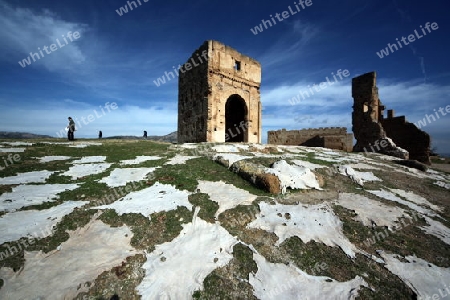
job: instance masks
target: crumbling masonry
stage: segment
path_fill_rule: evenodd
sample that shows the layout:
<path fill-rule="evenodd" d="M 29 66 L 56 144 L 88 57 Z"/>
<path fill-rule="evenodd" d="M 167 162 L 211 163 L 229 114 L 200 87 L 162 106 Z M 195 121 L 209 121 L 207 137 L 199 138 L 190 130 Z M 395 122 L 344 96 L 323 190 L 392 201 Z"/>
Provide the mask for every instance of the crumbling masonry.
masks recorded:
<path fill-rule="evenodd" d="M 261 143 L 261 107 L 260 98 L 261 66 L 259 62 L 219 42 L 210 40 L 206 42 L 197 49 L 182 67 L 179 74 L 178 117 L 178 143 L 193 142 L 246 142 Z"/>
<path fill-rule="evenodd" d="M 357 142 L 353 150 L 357 152 L 365 151 L 372 152 L 377 152 L 407 159 L 417 160 L 423 163 L 430 164 L 430 146 L 431 140 L 429 135 L 415 126 L 414 124 L 407 122 L 405 116 L 395 117 L 393 110 L 388 110 L 388 116 L 384 119 L 384 113 L 385 107 L 380 100 L 378 96 L 378 89 L 376 85 L 376 72 L 370 72 L 352 79 L 352 96 L 354 100 L 352 119 L 353 125 L 352 129 Z"/>
<path fill-rule="evenodd" d="M 284 129 L 276 131 L 268 131 L 268 144 L 287 145 L 299 145 L 313 147 L 323 147 L 351 152 L 353 147 L 353 134 L 347 133 L 346 127 L 332 127 L 330 128 L 321 128 L 313 129 L 293 130 L 287 131 Z"/>

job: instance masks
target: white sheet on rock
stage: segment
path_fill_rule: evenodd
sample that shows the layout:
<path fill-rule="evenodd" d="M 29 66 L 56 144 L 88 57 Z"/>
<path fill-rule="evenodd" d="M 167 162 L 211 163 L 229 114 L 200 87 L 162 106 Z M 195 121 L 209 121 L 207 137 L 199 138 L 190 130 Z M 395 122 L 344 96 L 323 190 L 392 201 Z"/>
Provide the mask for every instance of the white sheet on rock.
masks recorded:
<path fill-rule="evenodd" d="M 21 184 L 34 183 L 43 183 L 55 172 L 53 171 L 41 170 L 43 171 L 33 171 L 24 173 L 20 173 L 16 175 L 7 177 L 4 177 L 0 178 L 0 184 L 7 185 Z"/>
<path fill-rule="evenodd" d="M 2 144 L 7 145 L 14 147 L 23 146 L 32 146 L 33 144 L 34 143 L 26 142 L 21 142 L 17 141 L 15 142 L 2 142 Z"/>
<path fill-rule="evenodd" d="M 141 283 L 137 287 L 138 294 L 142 296 L 142 299 L 191 299 L 194 291 L 203 289 L 203 282 L 207 275 L 217 268 L 222 267 L 229 263 L 232 257 L 233 246 L 237 243 L 237 240 L 218 224 L 211 224 L 197 217 L 197 210 L 191 223 L 183 225 L 183 229 L 176 238 L 169 242 L 155 246 L 155 250 L 151 253 L 147 254 L 147 260 L 142 267 L 145 271 L 145 276 Z"/>
<path fill-rule="evenodd" d="M 129 228 L 125 226 L 113 228 L 96 219 L 84 227 L 70 233 L 70 238 L 61 244 L 60 250 L 55 250 L 48 253 L 36 252 L 25 252 L 25 264 L 22 270 L 16 273 L 10 268 L 0 268 L 0 276 L 5 282 L 0 292 L 0 299 L 47 299 L 51 300 L 68 299 L 74 299 L 80 292 L 86 292 L 89 288 L 85 283 L 94 281 L 101 273 L 121 264 L 128 257 L 140 253 L 129 245 L 133 234 Z"/>
<path fill-rule="evenodd" d="M 425 198 L 414 193 L 410 191 L 407 192 L 403 190 L 399 189 L 389 189 L 393 192 L 403 198 L 404 198 L 409 201 L 417 204 L 423 206 L 427 206 L 427 207 L 432 209 L 433 210 L 442 212 L 443 208 L 437 205 L 431 203 L 426 199 Z"/>
<path fill-rule="evenodd" d="M 38 158 L 40 163 L 46 163 L 54 161 L 67 160 L 71 159 L 73 157 L 69 156 L 44 156 L 39 158 Z"/>
<path fill-rule="evenodd" d="M 372 227 L 372 225 L 379 226 L 386 226 L 390 231 L 401 225 L 398 221 L 399 221 L 401 217 L 407 218 L 411 218 L 405 211 L 404 209 L 394 206 L 389 206 L 377 201 L 358 194 L 346 193 L 340 193 L 338 198 L 335 203 L 348 209 L 354 211 L 357 215 L 354 219 L 360 222 L 365 226 Z"/>
<path fill-rule="evenodd" d="M 42 238 L 51 235 L 51 229 L 66 215 L 71 213 L 75 208 L 80 207 L 88 203 L 88 201 L 66 201 L 59 205 L 45 210 L 29 210 L 7 213 L 0 218 L 0 228 L 2 228 L 2 234 L 0 237 L 0 244 L 11 241 L 15 241 L 23 237 L 35 237 Z"/>
<path fill-rule="evenodd" d="M 6 211 L 10 212 L 25 207 L 33 205 L 37 205 L 41 204 L 45 202 L 52 202 L 60 197 L 57 197 L 59 193 L 69 190 L 74 190 L 80 186 L 76 184 L 45 184 L 43 185 L 21 185 L 12 188 L 12 192 L 7 192 L 0 195 L 0 211 Z"/>
<path fill-rule="evenodd" d="M 76 148 L 85 148 L 91 146 L 101 146 L 102 144 L 103 143 L 93 142 L 83 142 L 85 143 L 81 143 L 70 145 L 69 146 L 69 147 Z"/>
<path fill-rule="evenodd" d="M 140 181 L 146 179 L 148 174 L 153 172 L 158 168 L 155 167 L 151 168 L 117 168 L 112 171 L 107 177 L 102 178 L 99 182 L 102 183 L 106 183 L 110 187 L 114 187 L 123 186 L 130 182 L 135 182 Z"/>
<path fill-rule="evenodd" d="M 321 152 L 323 153 L 323 154 L 331 156 L 340 156 L 338 157 L 344 156 L 344 153 L 340 153 L 335 151 L 330 150 L 326 150 Z"/>
<path fill-rule="evenodd" d="M 125 165 L 129 165 L 138 164 L 151 160 L 158 160 L 162 159 L 162 157 L 156 156 L 136 156 L 136 158 L 135 159 L 123 160 L 120 163 L 120 164 Z"/>
<path fill-rule="evenodd" d="M 180 190 L 171 185 L 163 184 L 156 182 L 154 185 L 145 189 L 129 193 L 129 194 L 119 200 L 107 205 L 98 206 L 93 208 L 100 209 L 113 209 L 120 215 L 127 213 L 132 213 L 141 214 L 150 219 L 150 215 L 157 212 L 175 210 L 179 206 L 184 206 L 191 210 L 193 205 L 188 200 L 189 192 Z"/>
<path fill-rule="evenodd" d="M 196 149 L 197 147 L 201 147 L 202 144 L 192 143 L 182 143 L 184 144 L 175 145 L 178 147 L 186 149 Z"/>
<path fill-rule="evenodd" d="M 238 148 L 243 150 L 245 151 L 249 151 L 249 149 L 251 145 L 249 144 L 235 143 L 234 145 Z"/>
<path fill-rule="evenodd" d="M 94 164 L 76 164 L 73 166 L 69 168 L 69 170 L 61 174 L 61 175 L 65 176 L 69 176 L 73 179 L 71 180 L 75 180 L 78 178 L 101 173 L 107 170 L 111 165 L 111 163 L 98 163 Z"/>
<path fill-rule="evenodd" d="M 277 246 L 290 237 L 297 236 L 305 243 L 313 240 L 317 242 L 323 243 L 328 246 L 338 246 L 350 257 L 355 257 L 355 253 L 360 251 L 344 236 L 342 228 L 343 224 L 340 220 L 334 213 L 328 204 L 324 203 L 317 205 L 303 206 L 305 205 L 284 205 L 280 204 L 270 205 L 262 201 L 259 205 L 261 212 L 257 215 L 257 219 L 248 224 L 246 227 L 260 229 L 275 233 L 278 237 Z"/>
<path fill-rule="evenodd" d="M 438 181 L 434 183 L 434 184 L 447 189 L 450 189 L 450 183 L 447 183 L 442 181 Z"/>
<path fill-rule="evenodd" d="M 433 170 L 432 169 L 428 169 L 427 172 L 428 178 L 436 180 L 440 180 L 444 181 L 448 183 L 450 183 L 450 174 Z"/>
<path fill-rule="evenodd" d="M 408 262 L 404 262 L 399 259 L 400 256 L 395 254 L 388 254 L 383 252 L 379 255 L 384 259 L 386 264 L 385 267 L 391 272 L 397 276 L 418 295 L 418 299 L 444 299 L 438 295 L 440 295 L 448 285 L 450 281 L 450 268 L 442 268 L 414 256 L 400 257 Z M 432 296 L 437 294 L 437 298 Z"/>
<path fill-rule="evenodd" d="M 444 225 L 440 222 L 434 220 L 428 217 L 425 217 L 426 222 L 430 225 L 429 226 L 425 226 L 419 227 L 423 231 L 428 234 L 433 235 L 440 239 L 445 243 L 449 245 L 450 245 L 450 229 Z"/>
<path fill-rule="evenodd" d="M 381 179 L 377 177 L 371 172 L 362 172 L 356 171 L 351 167 L 347 165 L 339 165 L 338 168 L 339 173 L 345 176 L 347 176 L 353 181 L 358 184 L 358 185 L 363 186 L 365 182 L 382 181 Z"/>
<path fill-rule="evenodd" d="M 287 265 L 280 263 L 270 263 L 262 256 L 258 254 L 253 254 L 253 257 L 258 267 L 256 274 L 249 273 L 249 283 L 254 287 L 254 294 L 257 298 L 262 300 L 285 299 L 305 299 L 312 300 L 335 299 L 355 299 L 358 295 L 359 289 L 363 286 L 368 287 L 368 285 L 359 275 L 349 281 L 343 282 L 339 282 L 331 278 L 323 276 L 313 276 L 292 265 Z"/>
<path fill-rule="evenodd" d="M 44 142 L 46 141 L 42 142 L 43 144 L 54 145 L 69 145 L 72 143 L 70 142 Z"/>
<path fill-rule="evenodd" d="M 327 168 L 329 167 L 325 165 L 315 164 L 307 161 L 301 160 L 294 160 L 291 162 L 298 166 L 306 168 L 313 170 L 321 168 Z"/>
<path fill-rule="evenodd" d="M 419 170 L 415 168 L 412 168 L 397 164 L 393 167 L 389 166 L 390 167 L 397 172 L 411 176 L 412 176 L 423 179 L 426 178 L 433 180 L 441 181 L 445 182 L 449 182 L 450 178 L 449 176 L 444 173 L 438 172 L 434 170 L 430 169 L 429 169 L 425 172 Z"/>
<path fill-rule="evenodd" d="M 379 160 L 379 159 L 376 160 L 372 158 L 374 153 L 370 152 L 366 152 L 368 153 L 349 153 L 353 159 L 355 161 L 351 164 L 366 163 L 384 168 L 388 168 L 392 169 L 396 168 L 387 163 Z M 380 155 L 384 157 L 386 155 Z"/>
<path fill-rule="evenodd" d="M 221 152 L 230 153 L 239 153 L 240 151 L 238 147 L 232 144 L 220 144 L 222 145 L 217 145 L 211 148 L 216 152 L 218 152 L 223 153 Z"/>
<path fill-rule="evenodd" d="M 321 190 L 319 183 L 316 178 L 314 173 L 308 168 L 301 167 L 296 165 L 289 165 L 285 160 L 281 160 L 274 163 L 271 168 L 266 168 L 266 172 L 272 174 L 276 175 L 279 179 L 281 184 L 282 193 L 286 192 L 287 188 L 296 189 L 314 189 Z"/>
<path fill-rule="evenodd" d="M 197 188 L 200 192 L 208 194 L 211 200 L 219 204 L 219 208 L 215 215 L 215 219 L 223 212 L 229 209 L 231 209 L 239 205 L 249 205 L 258 197 L 246 191 L 238 188 L 231 184 L 227 184 L 221 181 L 217 182 L 205 181 L 199 181 L 199 184 Z"/>
<path fill-rule="evenodd" d="M 320 160 L 330 162 L 353 162 L 354 160 L 352 157 L 348 156 L 336 156 L 326 155 L 321 153 L 317 153 L 316 151 L 314 158 Z"/>
<path fill-rule="evenodd" d="M 419 228 L 428 234 L 435 236 L 440 239 L 445 243 L 450 244 L 450 229 L 445 226 L 441 223 L 430 218 L 431 217 L 436 217 L 443 218 L 432 210 L 419 205 L 416 203 L 430 205 L 436 208 L 440 209 L 441 208 L 430 203 L 423 198 L 419 196 L 412 193 L 408 193 L 402 190 L 394 189 L 390 192 L 385 190 L 375 191 L 367 191 L 385 199 L 388 200 L 397 202 L 407 206 L 419 213 L 425 215 L 425 220 L 430 225 L 419 227 Z M 404 200 L 397 196 L 396 194 L 409 199 L 411 201 Z"/>
<path fill-rule="evenodd" d="M 264 153 L 258 152 L 252 152 L 252 155 L 253 153 L 255 157 L 272 158 L 282 158 L 282 156 L 286 156 L 286 154 L 281 154 L 283 155 L 277 154 Z M 292 157 L 298 157 L 298 155 L 287 153 L 290 155 L 292 155 Z"/>
<path fill-rule="evenodd" d="M 84 157 L 80 158 L 82 159 L 75 160 L 71 163 L 78 164 L 97 163 L 105 162 L 106 158 L 106 156 L 88 156 Z"/>
<path fill-rule="evenodd" d="M 382 168 L 378 167 L 368 163 L 351 163 L 353 164 L 348 164 L 346 165 L 354 169 L 361 169 L 378 170 L 382 170 Z"/>
<path fill-rule="evenodd" d="M 302 149 L 297 146 L 281 145 L 277 147 L 280 148 L 286 151 L 296 154 L 301 154 L 306 152 L 306 151 Z M 303 155 L 297 155 L 300 156 L 305 156 Z"/>
<path fill-rule="evenodd" d="M 383 154 L 382 154 L 375 152 L 366 152 L 362 155 L 376 157 L 381 160 L 394 161 L 399 160 L 403 160 L 400 158 L 396 157 Z"/>
<path fill-rule="evenodd" d="M 431 217 L 440 217 L 438 214 L 431 210 L 418 205 L 412 202 L 403 199 L 398 196 L 392 192 L 385 190 L 381 189 L 383 190 L 367 190 L 367 192 L 371 193 L 379 197 L 387 200 L 396 202 L 404 205 L 407 206 L 417 212 Z"/>
<path fill-rule="evenodd" d="M 2 147 L 1 149 L 0 147 L 0 152 L 3 153 L 21 153 L 25 151 L 27 149 L 25 148 L 6 148 Z"/>
<path fill-rule="evenodd" d="M 172 158 L 167 162 L 164 164 L 169 165 L 185 164 L 186 162 L 186 161 L 200 157 L 201 156 L 189 156 L 179 155 L 177 154 L 176 156 Z"/>

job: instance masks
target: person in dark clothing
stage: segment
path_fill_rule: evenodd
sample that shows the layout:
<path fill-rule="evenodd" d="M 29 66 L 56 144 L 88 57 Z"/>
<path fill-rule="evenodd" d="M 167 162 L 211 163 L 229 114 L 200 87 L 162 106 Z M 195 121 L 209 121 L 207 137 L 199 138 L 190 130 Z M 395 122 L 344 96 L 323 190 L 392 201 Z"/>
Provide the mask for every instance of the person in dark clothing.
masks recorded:
<path fill-rule="evenodd" d="M 147 131 L 144 131 L 144 134 L 143 136 L 146 140 L 147 138 Z"/>
<path fill-rule="evenodd" d="M 76 130 L 75 127 L 75 123 L 71 117 L 68 117 L 69 123 L 68 127 L 67 125 L 68 133 L 68 140 L 73 141 L 74 139 L 74 131 Z"/>
<path fill-rule="evenodd" d="M 102 137 L 102 131 L 99 131 L 98 138 L 101 139 Z"/>

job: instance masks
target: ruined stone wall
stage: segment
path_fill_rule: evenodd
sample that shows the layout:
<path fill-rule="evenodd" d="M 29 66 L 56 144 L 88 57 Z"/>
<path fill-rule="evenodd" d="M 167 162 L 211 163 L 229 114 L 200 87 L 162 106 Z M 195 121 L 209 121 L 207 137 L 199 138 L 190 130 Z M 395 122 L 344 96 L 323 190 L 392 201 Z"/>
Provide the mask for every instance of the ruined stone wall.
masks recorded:
<path fill-rule="evenodd" d="M 352 79 L 352 96 L 354 99 L 352 118 L 352 130 L 356 139 L 356 143 L 354 147 L 354 151 L 359 152 L 366 148 L 366 149 L 376 141 L 386 137 L 386 135 L 381 125 L 378 121 L 382 104 L 378 96 L 378 89 L 376 86 L 376 72 L 371 72 Z"/>
<path fill-rule="evenodd" d="M 424 163 L 430 164 L 430 151 L 431 138 L 426 132 L 416 127 L 413 123 L 407 122 L 404 116 L 381 119 L 382 125 L 388 137 L 390 137 L 396 144 L 398 146 L 409 151 L 409 159 L 414 159 Z"/>
<path fill-rule="evenodd" d="M 259 62 L 238 52 L 232 48 L 216 41 L 206 41 L 193 55 L 188 61 L 196 57 L 198 52 L 207 51 L 208 61 L 185 74 L 180 74 L 179 91 L 178 142 L 226 142 L 228 137 L 235 137 L 239 131 L 242 135 L 239 141 L 261 143 L 261 110 L 260 95 L 261 67 Z"/>
<path fill-rule="evenodd" d="M 210 93 L 208 83 L 208 56 L 207 58 L 208 50 L 207 44 L 203 44 L 200 48 L 195 51 L 185 64 L 183 64 L 182 71 L 179 72 L 178 91 L 178 132 L 178 143 L 191 142 L 202 142 L 206 141 L 207 132 L 208 104 L 207 100 Z M 188 62 L 191 66 L 190 70 L 187 70 L 188 64 Z"/>
<path fill-rule="evenodd" d="M 341 150 L 348 152 L 352 152 L 353 148 L 353 134 L 349 133 L 344 134 L 346 135 L 330 136 L 324 136 L 324 148 L 334 149 Z"/>
<path fill-rule="evenodd" d="M 378 89 L 376 86 L 376 72 L 371 72 L 352 79 L 352 94 L 354 101 L 352 117 L 353 131 L 357 142 L 353 149 L 355 152 L 368 151 L 373 151 L 404 158 L 414 159 L 424 163 L 430 164 L 429 153 L 430 155 L 430 138 L 428 134 L 415 126 L 414 124 L 407 122 L 404 116 L 395 118 L 393 110 L 388 110 L 388 118 L 384 118 L 384 112 L 385 108 L 378 97 Z M 389 143 L 384 147 L 372 147 L 375 145 L 379 145 L 381 140 L 385 140 L 390 137 L 394 144 Z"/>
<path fill-rule="evenodd" d="M 323 147 L 347 151 L 352 151 L 353 145 L 353 135 L 347 133 L 346 127 L 332 127 L 328 128 L 319 128 L 313 129 L 293 130 L 287 131 L 284 129 L 276 131 L 268 131 L 268 144 L 287 145 L 300 145 L 314 147 Z"/>

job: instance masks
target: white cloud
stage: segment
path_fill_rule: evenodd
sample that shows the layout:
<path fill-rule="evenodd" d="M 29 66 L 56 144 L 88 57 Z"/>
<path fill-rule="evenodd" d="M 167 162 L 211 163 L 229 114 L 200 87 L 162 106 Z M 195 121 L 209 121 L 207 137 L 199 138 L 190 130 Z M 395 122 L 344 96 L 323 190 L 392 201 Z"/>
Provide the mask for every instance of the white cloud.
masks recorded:
<path fill-rule="evenodd" d="M 283 36 L 273 43 L 271 47 L 261 55 L 259 59 L 265 68 L 275 67 L 282 63 L 291 63 L 293 54 L 300 52 L 303 58 L 306 54 L 305 49 L 310 41 L 320 33 L 320 29 L 317 25 L 303 21 L 298 20 L 291 22 L 286 20 L 290 27 Z"/>
<path fill-rule="evenodd" d="M 270 90 L 263 90 L 261 93 L 261 100 L 263 105 L 286 106 L 292 107 L 299 106 L 338 106 L 352 104 L 351 91 L 351 87 L 348 83 L 336 82 L 332 79 L 332 74 L 328 74 L 323 78 L 323 82 L 326 82 L 326 77 L 330 78 L 331 84 L 327 84 L 324 89 L 320 89 L 319 86 L 320 82 L 300 82 L 294 85 L 288 86 L 286 85 L 277 87 Z M 347 81 L 346 77 L 342 77 Z M 315 90 L 314 84 L 317 86 Z M 291 104 L 293 101 L 294 105 Z"/>
<path fill-rule="evenodd" d="M 0 38 L 2 41 L 0 48 L 7 54 L 2 58 L 16 64 L 29 56 L 30 52 L 39 53 L 38 47 L 42 50 L 44 46 L 48 47 L 52 44 L 57 44 L 57 38 L 63 47 L 57 46 L 57 50 L 48 54 L 43 50 L 44 56 L 34 62 L 31 59 L 31 65 L 26 67 L 27 68 L 38 66 L 42 66 L 51 71 L 58 71 L 70 69 L 74 67 L 85 60 L 85 56 L 78 45 L 78 40 L 82 40 L 84 35 L 88 28 L 85 24 L 68 22 L 60 19 L 55 14 L 48 10 L 44 10 L 40 12 L 35 12 L 29 9 L 17 7 L 14 7 L 0 0 L 0 6 L 3 12 L 0 22 Z M 63 38 L 69 31 L 73 33 L 77 31 L 80 33 L 80 38 L 71 42 L 68 39 L 68 44 L 66 45 Z"/>
<path fill-rule="evenodd" d="M 450 104 L 449 93 L 450 95 L 450 85 L 445 86 L 427 83 L 407 82 L 394 83 L 382 81 L 378 84 L 380 100 L 389 108 L 390 107 L 398 110 L 407 111 L 425 112 L 430 109 L 437 108 L 445 103 Z"/>

